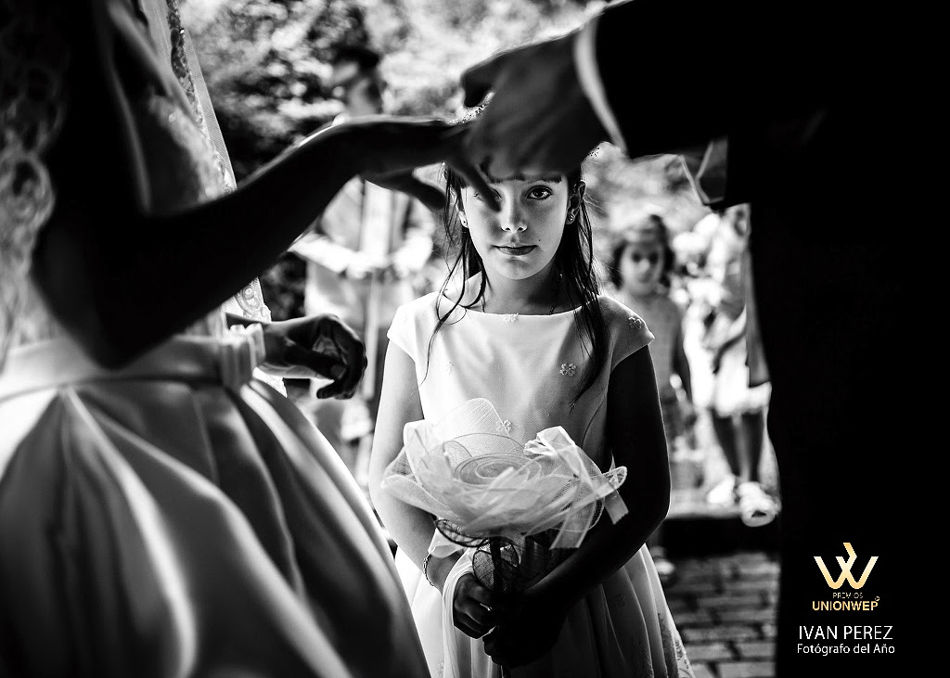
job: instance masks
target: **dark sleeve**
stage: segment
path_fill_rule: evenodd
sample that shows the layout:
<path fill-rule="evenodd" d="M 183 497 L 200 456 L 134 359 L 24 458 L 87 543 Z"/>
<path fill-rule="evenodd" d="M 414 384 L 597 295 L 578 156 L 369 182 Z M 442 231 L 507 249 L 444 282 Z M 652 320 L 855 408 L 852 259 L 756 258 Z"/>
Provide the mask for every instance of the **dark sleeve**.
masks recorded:
<path fill-rule="evenodd" d="M 862 53 L 854 25 L 848 27 L 843 10 L 834 10 L 812 0 L 763 2 L 756 0 L 637 0 L 608 7 L 597 25 L 597 62 L 608 99 L 631 157 L 670 152 L 707 143 L 711 139 L 782 117 L 792 118 L 825 105 L 845 89 L 860 86 L 860 74 L 868 64 L 856 64 L 854 55 Z"/>

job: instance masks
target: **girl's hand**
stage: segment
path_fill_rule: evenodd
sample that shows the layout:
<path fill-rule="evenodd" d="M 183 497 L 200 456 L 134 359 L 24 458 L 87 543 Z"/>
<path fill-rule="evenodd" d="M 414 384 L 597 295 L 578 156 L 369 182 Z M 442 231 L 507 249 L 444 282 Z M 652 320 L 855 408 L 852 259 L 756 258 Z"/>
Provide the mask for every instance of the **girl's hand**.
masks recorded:
<path fill-rule="evenodd" d="M 320 314 L 312 316 L 264 324 L 264 335 L 266 356 L 262 368 L 269 373 L 278 376 L 334 379 L 333 383 L 324 386 L 317 393 L 317 398 L 350 398 L 355 391 L 367 364 L 364 345 L 352 329 L 333 314 Z"/>
<path fill-rule="evenodd" d="M 517 667 L 534 661 L 549 651 L 556 642 L 568 611 L 560 605 L 527 593 L 512 600 L 500 613 L 497 625 L 484 639 L 485 651 L 497 664 L 508 667 Z"/>
<path fill-rule="evenodd" d="M 479 169 L 466 158 L 463 147 L 472 123 L 456 124 L 434 118 L 399 118 L 387 116 L 372 116 L 349 121 L 335 127 L 345 128 L 352 145 L 361 177 L 385 187 L 406 192 L 419 198 L 430 207 L 441 207 L 432 191 L 441 191 L 412 177 L 411 169 L 446 162 L 481 194 L 486 195 L 490 205 L 496 212 L 499 208 L 487 181 Z"/>
<path fill-rule="evenodd" d="M 479 638 L 483 636 L 495 625 L 496 615 L 492 608 L 492 593 L 477 581 L 473 574 L 467 573 L 459 578 L 454 591 L 453 606 L 453 618 L 455 626 L 467 635 L 473 638 Z"/>

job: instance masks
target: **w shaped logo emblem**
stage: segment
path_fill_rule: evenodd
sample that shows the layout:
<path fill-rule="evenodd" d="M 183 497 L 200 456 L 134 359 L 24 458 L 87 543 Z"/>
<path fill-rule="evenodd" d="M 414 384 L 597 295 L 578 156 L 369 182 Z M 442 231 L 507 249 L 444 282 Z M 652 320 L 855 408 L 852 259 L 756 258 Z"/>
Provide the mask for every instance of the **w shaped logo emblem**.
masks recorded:
<path fill-rule="evenodd" d="M 851 571 L 857 557 L 855 552 L 850 543 L 844 542 L 843 544 L 849 557 L 846 562 L 841 556 L 836 556 L 836 560 L 841 568 L 841 573 L 839 577 L 835 582 L 833 579 L 821 557 L 813 556 L 829 587 L 836 590 L 840 588 L 846 580 L 853 589 L 861 589 L 864 585 L 871 571 L 878 560 L 878 556 L 872 556 L 859 580 L 855 581 Z"/>

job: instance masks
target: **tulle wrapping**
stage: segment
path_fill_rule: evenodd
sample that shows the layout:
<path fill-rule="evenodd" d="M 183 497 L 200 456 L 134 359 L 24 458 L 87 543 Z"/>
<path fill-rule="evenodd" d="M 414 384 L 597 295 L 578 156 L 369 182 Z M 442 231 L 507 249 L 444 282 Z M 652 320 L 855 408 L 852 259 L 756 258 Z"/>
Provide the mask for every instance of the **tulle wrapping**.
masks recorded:
<path fill-rule="evenodd" d="M 486 398 L 467 401 L 438 421 L 421 420 L 407 424 L 404 429 L 404 447 L 387 469 L 381 486 L 392 495 L 437 517 L 438 530 L 429 551 L 436 555 L 444 555 L 461 547 L 485 547 L 496 575 L 501 564 L 514 569 L 534 563 L 530 570 L 543 570 L 547 555 L 558 549 L 576 549 L 604 510 L 615 523 L 628 511 L 617 490 L 626 478 L 626 468 L 621 466 L 602 472 L 560 426 L 541 430 L 534 439 L 523 445 L 505 434 L 508 426 Z"/>

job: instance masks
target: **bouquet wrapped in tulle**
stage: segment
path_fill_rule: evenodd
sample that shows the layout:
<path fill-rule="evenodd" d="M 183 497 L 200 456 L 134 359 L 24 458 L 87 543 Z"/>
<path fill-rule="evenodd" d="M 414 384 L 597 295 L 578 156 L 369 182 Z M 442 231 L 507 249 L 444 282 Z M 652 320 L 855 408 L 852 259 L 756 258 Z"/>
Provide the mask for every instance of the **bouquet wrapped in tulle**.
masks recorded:
<path fill-rule="evenodd" d="M 437 536 L 429 550 L 433 552 L 439 539 L 464 547 L 474 547 L 473 565 L 476 577 L 487 587 L 501 594 L 523 590 L 579 545 L 605 509 L 614 523 L 628 512 L 616 489 L 625 481 L 626 467 L 617 467 L 603 473 L 561 427 L 545 428 L 525 445 L 507 436 L 508 427 L 487 399 L 473 399 L 462 404 L 438 422 L 418 421 L 405 425 L 403 449 L 386 470 L 382 487 L 397 498 L 436 516 Z"/>

